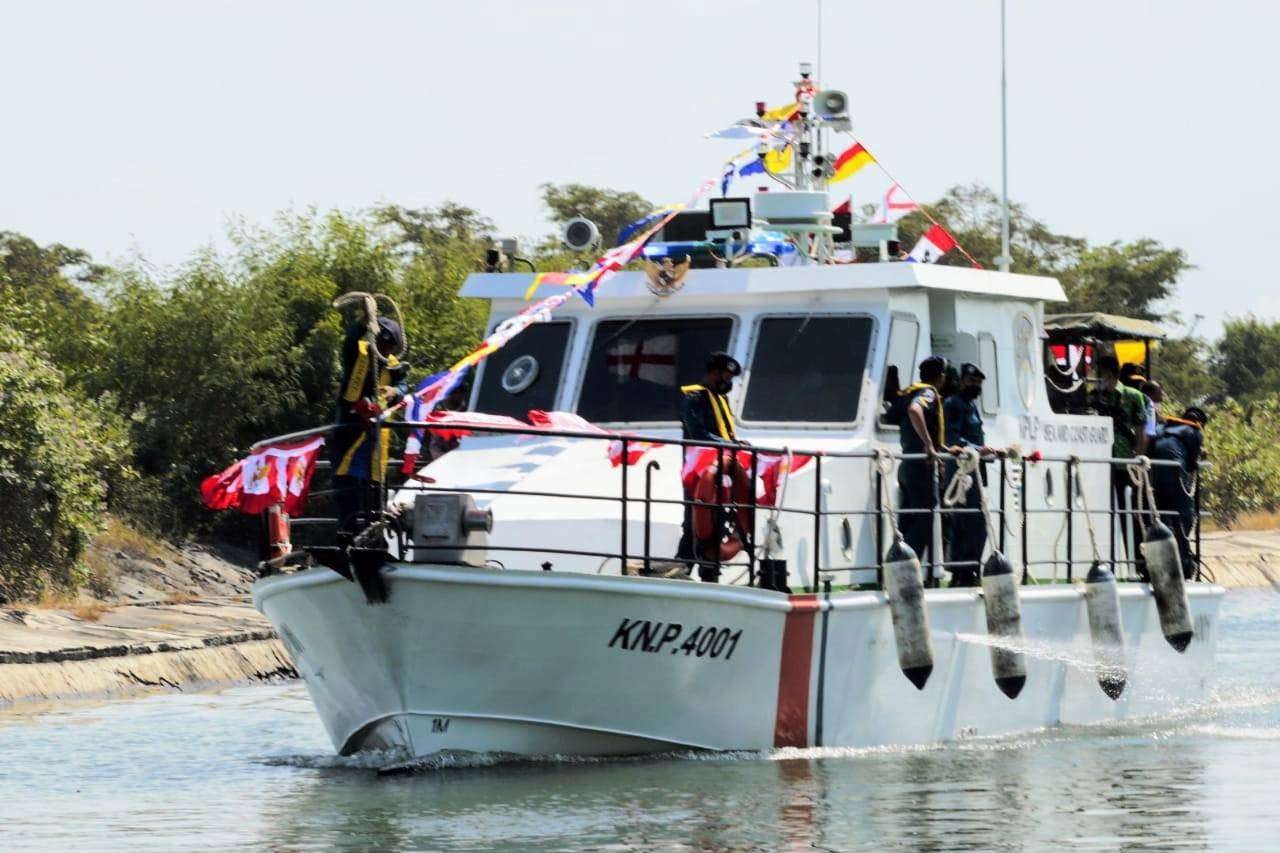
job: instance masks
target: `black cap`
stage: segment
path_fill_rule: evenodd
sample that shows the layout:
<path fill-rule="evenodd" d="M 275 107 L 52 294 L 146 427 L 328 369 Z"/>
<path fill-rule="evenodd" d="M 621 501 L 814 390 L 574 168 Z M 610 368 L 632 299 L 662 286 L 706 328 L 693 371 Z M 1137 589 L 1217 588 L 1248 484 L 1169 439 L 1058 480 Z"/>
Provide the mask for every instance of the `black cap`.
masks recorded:
<path fill-rule="evenodd" d="M 967 378 L 971 377 L 979 379 L 985 380 L 985 375 L 976 364 L 966 362 L 961 365 L 960 373 L 962 378 Z"/>
<path fill-rule="evenodd" d="M 923 381 L 930 381 L 924 378 L 944 375 L 949 364 L 947 358 L 937 355 L 931 355 L 922 361 L 919 366 L 919 375 Z"/>
<path fill-rule="evenodd" d="M 1203 425 L 1207 423 L 1209 419 L 1208 415 L 1202 408 L 1195 406 L 1190 406 L 1184 412 L 1182 417 L 1186 420 L 1193 420 Z"/>
<path fill-rule="evenodd" d="M 404 349 L 404 338 L 403 331 L 399 323 L 389 318 L 379 317 L 377 321 L 379 328 L 377 336 L 377 342 L 390 348 L 392 352 L 399 353 Z"/>
<path fill-rule="evenodd" d="M 728 372 L 731 376 L 738 377 L 741 373 L 741 366 L 738 361 L 724 351 L 719 351 L 712 354 L 707 361 L 706 368 L 709 371 L 716 371 L 723 370 Z"/>

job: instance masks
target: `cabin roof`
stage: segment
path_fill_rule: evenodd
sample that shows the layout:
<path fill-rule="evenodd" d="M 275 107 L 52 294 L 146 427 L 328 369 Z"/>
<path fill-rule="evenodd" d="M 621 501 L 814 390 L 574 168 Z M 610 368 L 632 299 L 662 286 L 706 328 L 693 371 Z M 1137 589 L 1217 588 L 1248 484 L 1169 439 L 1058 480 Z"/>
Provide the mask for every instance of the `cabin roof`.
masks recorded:
<path fill-rule="evenodd" d="M 1165 331 L 1157 324 L 1144 320 L 1097 312 L 1047 315 L 1044 320 L 1045 332 L 1051 340 L 1063 339 L 1084 336 L 1107 341 L 1141 339 L 1164 340 L 1167 336 Z"/>
<path fill-rule="evenodd" d="M 767 268 L 695 269 L 690 271 L 681 294 L 717 296 L 743 296 L 797 292 L 913 289 L 917 288 L 1051 302 L 1065 302 L 1065 293 L 1056 278 L 929 264 L 907 263 L 861 263 L 855 264 Z M 468 297 L 523 300 L 535 276 L 528 273 L 472 273 L 464 283 L 459 294 Z M 651 298 L 644 272 L 628 271 L 619 274 L 602 286 L 609 298 Z M 558 291 L 558 286 L 543 285 L 536 294 L 537 299 Z"/>

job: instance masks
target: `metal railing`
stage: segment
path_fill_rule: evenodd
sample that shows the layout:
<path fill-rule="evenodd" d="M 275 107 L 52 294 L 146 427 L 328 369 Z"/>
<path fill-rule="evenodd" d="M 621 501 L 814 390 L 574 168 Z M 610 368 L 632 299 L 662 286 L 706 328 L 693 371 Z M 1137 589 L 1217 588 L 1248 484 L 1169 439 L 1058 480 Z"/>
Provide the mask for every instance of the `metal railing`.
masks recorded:
<path fill-rule="evenodd" d="M 622 573 L 637 559 L 648 573 L 655 561 L 709 563 L 705 559 L 655 556 L 652 552 L 652 513 L 655 506 L 703 507 L 720 512 L 747 511 L 749 522 L 743 535 L 745 560 L 724 565 L 745 566 L 748 583 L 757 583 L 760 546 L 754 540 L 759 527 L 756 515 L 761 508 L 755 490 L 763 456 L 807 456 L 811 459 L 813 486 L 811 506 L 767 506 L 768 513 L 812 518 L 810 577 L 829 590 L 833 578 L 843 573 L 875 572 L 875 588 L 882 586 L 887 525 L 893 516 L 929 515 L 932 530 L 925 584 L 936 588 L 943 570 L 980 567 L 976 561 L 947 560 L 945 537 L 937 537 L 938 521 L 984 512 L 981 508 L 942 505 L 942 483 L 949 455 L 933 458 L 933 505 L 926 508 L 884 507 L 885 472 L 872 462 L 885 453 L 869 450 L 845 451 L 811 451 L 729 442 L 702 441 L 653 436 L 463 423 L 385 421 L 373 430 L 372 452 L 376 459 L 381 428 L 400 432 L 417 429 L 618 443 L 621 457 L 617 494 L 454 486 L 422 482 L 403 475 L 388 483 L 401 460 L 391 460 L 387 475 L 370 490 L 379 510 L 385 510 L 392 490 L 606 502 L 618 504 L 618 550 L 487 543 L 486 551 L 600 558 L 602 566 L 615 559 Z M 1142 560 L 1136 552 L 1139 534 L 1123 534 L 1126 526 L 1137 532 L 1152 511 L 1131 503 L 1127 506 L 1117 504 L 1117 489 L 1108 481 L 1109 503 L 1104 507 L 1078 505 L 1077 474 L 1081 466 L 1107 466 L 1109 472 L 1124 470 L 1139 460 L 1042 456 L 1034 459 L 989 455 L 983 458 L 977 476 L 993 467 L 997 473 L 995 488 L 984 486 L 996 499 L 988 507 L 999 550 L 1007 554 L 1012 520 L 1017 523 L 1023 583 L 1035 582 L 1033 567 L 1065 568 L 1065 581 L 1074 580 L 1076 568 L 1094 562 L 1092 551 L 1080 557 L 1074 520 L 1106 517 L 1109 532 L 1107 563 L 1140 571 Z M 733 456 L 748 454 L 749 502 L 698 501 L 686 493 L 683 500 L 653 496 L 653 474 L 662 468 L 656 459 L 645 463 L 643 497 L 630 495 L 632 466 L 626 463 L 628 452 L 639 443 L 680 447 L 682 455 L 688 448 L 715 448 Z M 867 564 L 823 565 L 824 521 L 833 517 L 871 520 L 874 533 L 875 560 Z M 847 458 L 868 463 L 869 506 L 823 508 L 824 465 Z M 1027 483 L 1031 465 L 1050 472 L 1060 465 L 1064 473 L 1064 506 L 1027 507 Z M 1060 559 L 1056 541 L 1049 558 L 1032 559 L 1030 526 L 1035 518 L 1061 515 L 1066 554 Z M 1197 476 L 1194 485 L 1195 524 L 1186 534 L 1193 542 L 1197 581 L 1200 577 L 1201 495 Z M 332 528 L 335 533 L 340 520 L 337 516 L 311 515 L 290 519 L 294 529 Z M 643 521 L 642 551 L 635 552 L 629 538 L 633 508 L 640 502 Z M 262 441 L 256 447 L 328 433 L 336 427 L 331 425 Z M 925 454 L 887 453 L 897 463 L 930 460 Z M 334 497 L 335 488 L 312 490 L 312 501 Z M 1155 510 L 1156 514 L 1180 523 L 1174 510 Z M 1146 460 L 1147 466 L 1179 466 L 1175 461 Z M 415 550 L 451 547 L 414 544 Z M 1009 508 L 1010 497 L 1016 498 L 1017 508 Z M 809 476 L 803 469 L 789 477 Z M 551 561 L 541 566 L 551 571 Z M 1124 541 L 1123 555 L 1117 542 Z"/>

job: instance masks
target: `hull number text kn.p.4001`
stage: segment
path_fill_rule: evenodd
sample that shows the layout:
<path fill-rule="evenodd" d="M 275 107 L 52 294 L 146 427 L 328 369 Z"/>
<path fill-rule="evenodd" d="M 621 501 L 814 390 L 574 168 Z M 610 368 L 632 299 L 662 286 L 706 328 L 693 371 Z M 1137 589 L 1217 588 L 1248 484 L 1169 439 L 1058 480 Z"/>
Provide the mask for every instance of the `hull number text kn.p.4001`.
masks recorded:
<path fill-rule="evenodd" d="M 623 619 L 608 644 L 610 648 L 659 654 L 665 649 L 670 654 L 730 660 L 743 634 L 742 629 L 734 630 L 728 627 L 706 626 L 695 626 L 687 629 L 680 623 L 634 619 Z"/>

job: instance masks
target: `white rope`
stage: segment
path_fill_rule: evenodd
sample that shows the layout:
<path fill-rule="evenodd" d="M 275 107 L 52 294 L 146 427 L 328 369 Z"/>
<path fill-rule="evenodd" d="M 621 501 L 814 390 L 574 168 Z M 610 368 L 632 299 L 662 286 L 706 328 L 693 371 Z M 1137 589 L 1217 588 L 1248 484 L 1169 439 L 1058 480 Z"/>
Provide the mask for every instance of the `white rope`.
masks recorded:
<path fill-rule="evenodd" d="M 1070 457 L 1069 466 L 1070 475 L 1075 477 L 1075 486 L 1074 495 L 1085 517 L 1094 561 L 1096 563 L 1102 563 L 1101 554 L 1098 545 L 1093 518 L 1088 506 L 1085 490 L 1080 478 L 1079 457 L 1074 455 Z"/>
<path fill-rule="evenodd" d="M 956 469 L 944 491 L 942 500 L 945 507 L 951 507 L 964 500 L 974 482 L 974 476 L 981 464 L 981 458 L 979 453 L 974 447 L 964 447 L 956 460 Z"/>
<path fill-rule="evenodd" d="M 1142 513 L 1144 497 L 1147 502 L 1147 510 L 1154 513 L 1156 505 L 1150 474 L 1151 468 L 1151 460 L 1146 456 L 1140 456 L 1126 466 L 1130 481 L 1139 491 L 1137 505 L 1135 509 L 1138 513 Z"/>
<path fill-rule="evenodd" d="M 893 510 L 892 496 L 889 489 L 888 482 L 889 478 L 893 472 L 893 460 L 891 455 L 885 448 L 875 448 L 874 468 L 881 475 L 879 479 L 880 499 L 882 511 L 887 516 L 891 529 L 896 541 L 901 541 L 903 537 L 899 528 L 896 516 Z"/>

